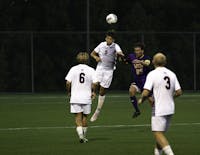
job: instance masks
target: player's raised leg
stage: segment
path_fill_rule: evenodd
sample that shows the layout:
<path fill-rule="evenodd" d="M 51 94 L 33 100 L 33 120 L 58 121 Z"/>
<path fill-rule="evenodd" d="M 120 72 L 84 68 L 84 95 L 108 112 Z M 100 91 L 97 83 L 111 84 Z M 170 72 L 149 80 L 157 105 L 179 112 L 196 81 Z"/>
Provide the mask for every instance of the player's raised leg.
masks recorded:
<path fill-rule="evenodd" d="M 101 86 L 100 87 L 100 88 L 98 100 L 98 104 L 94 114 L 93 115 L 90 120 L 92 122 L 96 121 L 99 115 L 104 103 L 105 99 L 106 88 L 105 88 Z"/>
<path fill-rule="evenodd" d="M 133 106 L 135 110 L 133 113 L 133 118 L 134 118 L 140 115 L 140 110 L 139 110 L 137 101 L 136 96 L 135 97 L 138 88 L 137 87 L 135 84 L 131 84 L 130 88 L 129 89 L 130 99 Z"/>

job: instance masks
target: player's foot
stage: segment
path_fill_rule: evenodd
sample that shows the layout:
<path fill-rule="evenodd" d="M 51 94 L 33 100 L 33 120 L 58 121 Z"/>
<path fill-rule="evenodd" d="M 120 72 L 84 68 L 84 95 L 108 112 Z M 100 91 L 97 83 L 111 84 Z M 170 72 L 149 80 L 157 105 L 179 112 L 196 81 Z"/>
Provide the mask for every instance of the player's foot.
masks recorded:
<path fill-rule="evenodd" d="M 140 111 L 135 111 L 133 114 L 132 118 L 136 118 L 137 117 L 141 114 Z"/>
<path fill-rule="evenodd" d="M 88 139 L 86 138 L 83 139 L 85 144 L 86 143 L 88 142 Z"/>
<path fill-rule="evenodd" d="M 87 143 L 88 141 L 88 139 L 84 138 L 79 139 L 79 142 L 82 143 Z"/>
<path fill-rule="evenodd" d="M 90 121 L 92 122 L 96 121 L 99 115 L 99 112 L 95 112 L 91 118 Z"/>
<path fill-rule="evenodd" d="M 80 143 L 84 143 L 84 138 L 82 138 L 80 139 L 79 140 Z"/>

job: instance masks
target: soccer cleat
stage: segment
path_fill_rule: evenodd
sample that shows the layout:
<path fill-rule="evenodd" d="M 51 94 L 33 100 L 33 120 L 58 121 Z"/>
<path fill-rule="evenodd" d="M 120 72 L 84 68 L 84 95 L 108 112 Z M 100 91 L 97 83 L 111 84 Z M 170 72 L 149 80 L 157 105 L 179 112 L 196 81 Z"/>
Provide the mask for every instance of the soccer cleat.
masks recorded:
<path fill-rule="evenodd" d="M 79 140 L 80 143 L 84 143 L 84 138 L 82 138 L 80 139 Z"/>
<path fill-rule="evenodd" d="M 91 118 L 90 121 L 92 122 L 96 121 L 99 115 L 99 113 L 95 112 Z"/>
<path fill-rule="evenodd" d="M 84 138 L 79 139 L 79 142 L 82 143 L 87 143 L 88 141 L 88 139 Z"/>
<path fill-rule="evenodd" d="M 135 111 L 133 114 L 132 118 L 136 118 L 137 117 L 141 114 L 140 111 Z"/>
<path fill-rule="evenodd" d="M 83 138 L 84 143 L 87 143 L 88 141 L 88 139 L 87 138 Z"/>

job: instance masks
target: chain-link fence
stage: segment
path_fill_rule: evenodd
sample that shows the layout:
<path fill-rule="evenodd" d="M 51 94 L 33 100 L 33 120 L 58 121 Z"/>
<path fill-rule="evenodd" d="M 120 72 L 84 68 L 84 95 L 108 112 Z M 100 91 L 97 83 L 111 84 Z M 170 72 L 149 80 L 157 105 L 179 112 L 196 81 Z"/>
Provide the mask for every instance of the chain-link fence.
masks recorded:
<path fill-rule="evenodd" d="M 78 52 L 83 51 L 91 52 L 105 37 L 104 32 L 84 32 L 79 32 L 0 32 L 0 92 L 30 92 L 53 91 L 65 91 L 65 83 L 64 78 L 71 66 L 76 65 L 75 56 Z M 117 32 L 117 36 L 116 41 L 121 47 L 125 53 L 133 52 L 133 44 L 139 41 L 144 42 L 146 46 L 145 53 L 152 57 L 156 52 L 161 51 L 167 55 L 168 61 L 168 67 L 174 71 L 177 75 L 184 90 L 193 90 L 195 91 L 200 90 L 200 68 L 198 64 L 200 64 L 200 34 L 197 32 L 139 32 L 131 32 L 125 31 L 123 32 Z M 127 90 L 130 83 L 130 66 L 120 62 L 117 65 L 117 69 L 114 74 L 114 78 L 110 89 L 121 90 Z M 91 66 L 95 67 L 96 63 L 91 59 Z"/>

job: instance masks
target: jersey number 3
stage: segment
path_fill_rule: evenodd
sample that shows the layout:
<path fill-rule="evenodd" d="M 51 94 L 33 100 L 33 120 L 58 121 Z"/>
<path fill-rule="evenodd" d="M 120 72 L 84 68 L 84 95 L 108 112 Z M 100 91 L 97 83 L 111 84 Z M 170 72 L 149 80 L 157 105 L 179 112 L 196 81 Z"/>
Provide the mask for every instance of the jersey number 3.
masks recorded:
<path fill-rule="evenodd" d="M 167 76 L 165 76 L 164 79 L 166 82 L 166 86 L 165 84 L 166 89 L 170 89 L 171 85 L 170 82 L 170 78 Z"/>
<path fill-rule="evenodd" d="M 80 73 L 79 77 L 79 81 L 80 83 L 84 83 L 85 81 L 85 73 Z"/>

